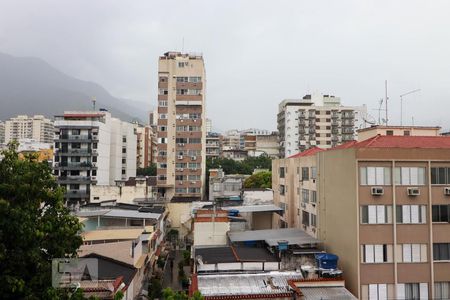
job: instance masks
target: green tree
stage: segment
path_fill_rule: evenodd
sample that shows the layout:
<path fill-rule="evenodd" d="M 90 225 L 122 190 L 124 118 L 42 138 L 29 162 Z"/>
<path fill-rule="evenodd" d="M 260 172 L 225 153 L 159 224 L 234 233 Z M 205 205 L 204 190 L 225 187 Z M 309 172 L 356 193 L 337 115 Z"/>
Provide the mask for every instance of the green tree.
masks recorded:
<path fill-rule="evenodd" d="M 270 172 L 262 171 L 264 172 L 259 172 L 248 177 L 244 182 L 244 187 L 247 188 L 271 188 L 272 186 L 272 173 Z"/>
<path fill-rule="evenodd" d="M 194 292 L 192 296 L 193 297 L 188 297 L 188 296 L 185 292 L 181 291 L 176 291 L 178 292 L 173 291 L 171 288 L 167 288 L 163 290 L 163 298 L 166 300 L 204 300 L 204 298 L 199 291 Z"/>
<path fill-rule="evenodd" d="M 0 164 L 0 294 L 2 299 L 65 299 L 69 297 L 65 291 L 52 288 L 51 265 L 51 259 L 76 256 L 76 251 L 83 242 L 79 234 L 82 228 L 77 218 L 70 214 L 63 201 L 63 190 L 58 187 L 56 182 L 47 163 L 38 163 L 35 155 L 26 155 L 23 160 L 19 160 L 16 150 L 17 144 L 10 144 L 8 149 L 2 152 L 3 159 Z"/>
<path fill-rule="evenodd" d="M 138 168 L 136 171 L 136 175 L 139 176 L 156 176 L 157 172 L 156 171 L 156 165 L 157 164 L 153 163 L 148 167 L 144 168 Z"/>

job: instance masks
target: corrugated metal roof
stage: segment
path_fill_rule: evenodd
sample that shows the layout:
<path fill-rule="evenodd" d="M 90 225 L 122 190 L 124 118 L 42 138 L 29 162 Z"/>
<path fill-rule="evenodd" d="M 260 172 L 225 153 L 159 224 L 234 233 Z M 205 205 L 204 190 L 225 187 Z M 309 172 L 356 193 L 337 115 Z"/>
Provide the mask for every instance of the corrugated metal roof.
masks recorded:
<path fill-rule="evenodd" d="M 280 240 L 287 241 L 289 245 L 297 245 L 310 244 L 321 243 L 318 239 L 312 237 L 302 230 L 294 228 L 287 228 L 285 229 L 280 229 L 258 230 L 252 230 L 236 232 L 229 232 L 229 237 L 232 242 L 257 241 L 265 241 L 268 245 L 272 246 L 276 246 Z"/>
<path fill-rule="evenodd" d="M 96 216 L 111 217 L 123 218 L 136 219 L 159 219 L 162 214 L 154 213 L 142 212 L 135 210 L 113 209 L 94 209 L 96 210 L 80 211 L 75 214 L 79 217 L 92 217 Z"/>
<path fill-rule="evenodd" d="M 278 294 L 291 292 L 288 282 L 288 280 L 298 280 L 302 279 L 301 273 L 292 271 L 288 272 L 276 272 L 259 273 L 255 274 L 230 274 L 198 275 L 198 289 L 203 296 L 221 296 L 244 295 Z"/>
<path fill-rule="evenodd" d="M 241 213 L 252 212 L 279 212 L 283 211 L 283 209 L 275 205 L 271 204 L 267 205 L 253 205 L 235 206 L 231 206 L 223 207 L 220 209 L 227 210 L 233 210 L 233 209 L 237 210 Z"/>
<path fill-rule="evenodd" d="M 358 299 L 354 295 L 349 292 L 345 287 L 306 287 L 304 288 L 300 288 L 301 293 L 304 295 L 304 300 L 329 300 L 327 299 L 334 300 L 351 300 Z"/>

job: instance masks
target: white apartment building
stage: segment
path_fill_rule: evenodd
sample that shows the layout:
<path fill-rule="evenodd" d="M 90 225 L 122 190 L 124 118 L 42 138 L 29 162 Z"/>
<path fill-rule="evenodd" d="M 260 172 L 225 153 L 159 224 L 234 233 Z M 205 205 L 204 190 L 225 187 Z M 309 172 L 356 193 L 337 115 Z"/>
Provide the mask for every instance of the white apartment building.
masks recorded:
<path fill-rule="evenodd" d="M 280 157 L 287 157 L 315 146 L 323 148 L 330 148 L 355 139 L 355 130 L 360 127 L 358 115 L 366 111 L 365 106 L 360 107 L 342 106 L 340 98 L 330 95 L 314 94 L 312 95 L 306 95 L 301 99 L 291 99 L 283 100 L 279 105 L 278 122 L 278 126 L 280 145 Z"/>
<path fill-rule="evenodd" d="M 66 188 L 66 199 L 69 205 L 89 202 L 91 185 L 114 185 L 116 180 L 125 180 L 136 175 L 136 155 L 137 143 L 133 124 L 112 117 L 108 111 L 67 111 L 61 116 L 55 116 L 55 143 L 54 174 L 58 179 L 59 185 Z"/>
<path fill-rule="evenodd" d="M 38 142 L 47 143 L 53 143 L 54 134 L 53 121 L 41 115 L 30 116 L 24 115 L 19 115 L 6 121 L 5 122 L 5 143 L 9 143 L 10 141 L 22 139 L 32 139 Z"/>

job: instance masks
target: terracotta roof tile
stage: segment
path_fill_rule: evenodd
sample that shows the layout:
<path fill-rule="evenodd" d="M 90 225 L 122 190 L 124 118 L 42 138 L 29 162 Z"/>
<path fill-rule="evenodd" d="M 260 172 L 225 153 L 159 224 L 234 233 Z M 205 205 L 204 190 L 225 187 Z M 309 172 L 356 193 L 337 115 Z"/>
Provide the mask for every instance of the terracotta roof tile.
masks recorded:
<path fill-rule="evenodd" d="M 318 147 L 312 147 L 314 148 L 310 148 L 302 152 L 297 153 L 297 154 L 287 157 L 290 158 L 295 158 L 309 156 L 314 155 L 319 152 L 324 151 L 326 150 Z"/>

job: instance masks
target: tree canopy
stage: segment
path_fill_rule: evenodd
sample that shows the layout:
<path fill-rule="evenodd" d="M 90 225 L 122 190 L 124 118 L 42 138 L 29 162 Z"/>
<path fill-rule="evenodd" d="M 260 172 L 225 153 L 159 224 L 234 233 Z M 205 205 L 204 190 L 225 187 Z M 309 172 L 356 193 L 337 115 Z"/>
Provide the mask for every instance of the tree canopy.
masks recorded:
<path fill-rule="evenodd" d="M 136 171 L 136 175 L 139 176 L 156 176 L 157 172 L 156 165 L 157 164 L 153 163 L 148 167 L 144 168 L 138 168 Z"/>
<path fill-rule="evenodd" d="M 244 183 L 244 188 L 271 188 L 272 186 L 272 172 L 263 171 L 252 175 L 245 180 Z"/>
<path fill-rule="evenodd" d="M 3 158 L 0 163 L 0 294 L 2 299 L 64 299 L 68 297 L 63 290 L 52 288 L 51 265 L 51 260 L 55 258 L 70 257 L 76 256 L 76 251 L 83 242 L 79 234 L 82 228 L 77 218 L 71 215 L 64 205 L 63 196 L 63 190 L 58 187 L 56 182 L 47 163 L 38 163 L 34 155 L 26 155 L 21 161 L 16 152 L 16 145 L 10 144 L 8 149 L 2 152 Z"/>

